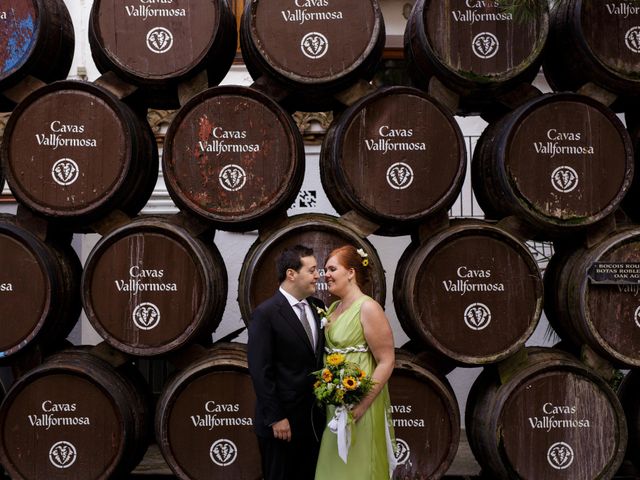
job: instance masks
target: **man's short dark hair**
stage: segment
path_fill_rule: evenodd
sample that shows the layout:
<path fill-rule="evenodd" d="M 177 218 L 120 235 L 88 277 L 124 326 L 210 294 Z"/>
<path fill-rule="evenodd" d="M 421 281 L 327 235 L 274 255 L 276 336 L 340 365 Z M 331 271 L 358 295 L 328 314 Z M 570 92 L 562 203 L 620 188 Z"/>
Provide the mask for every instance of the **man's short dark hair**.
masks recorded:
<path fill-rule="evenodd" d="M 313 249 L 302 245 L 296 245 L 296 246 L 285 249 L 280 255 L 276 261 L 276 267 L 278 278 L 278 283 L 282 283 L 285 279 L 287 270 L 292 269 L 298 272 L 302 266 L 301 258 L 315 255 L 314 254 Z"/>

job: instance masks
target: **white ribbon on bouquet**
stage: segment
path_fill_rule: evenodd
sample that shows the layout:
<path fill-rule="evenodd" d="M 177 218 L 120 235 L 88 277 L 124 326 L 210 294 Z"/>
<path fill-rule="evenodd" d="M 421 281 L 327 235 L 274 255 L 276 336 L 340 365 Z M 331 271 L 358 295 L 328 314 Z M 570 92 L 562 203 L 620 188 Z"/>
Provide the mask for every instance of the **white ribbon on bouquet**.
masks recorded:
<path fill-rule="evenodd" d="M 351 441 L 351 428 L 349 410 L 347 406 L 340 406 L 336 408 L 333 417 L 328 424 L 328 427 L 331 432 L 337 435 L 337 443 L 339 456 L 343 461 L 346 464 Z"/>

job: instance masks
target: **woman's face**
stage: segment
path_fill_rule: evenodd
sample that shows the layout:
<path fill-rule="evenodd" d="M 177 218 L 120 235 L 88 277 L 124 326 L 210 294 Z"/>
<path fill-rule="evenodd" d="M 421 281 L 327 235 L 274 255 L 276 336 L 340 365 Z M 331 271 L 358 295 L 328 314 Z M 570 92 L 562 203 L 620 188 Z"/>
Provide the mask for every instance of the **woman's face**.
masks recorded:
<path fill-rule="evenodd" d="M 337 256 L 331 256 L 325 264 L 325 280 L 327 284 L 328 290 L 330 294 L 340 297 L 344 296 L 350 284 L 349 279 L 353 279 L 354 274 L 353 269 L 348 269 L 339 263 Z"/>

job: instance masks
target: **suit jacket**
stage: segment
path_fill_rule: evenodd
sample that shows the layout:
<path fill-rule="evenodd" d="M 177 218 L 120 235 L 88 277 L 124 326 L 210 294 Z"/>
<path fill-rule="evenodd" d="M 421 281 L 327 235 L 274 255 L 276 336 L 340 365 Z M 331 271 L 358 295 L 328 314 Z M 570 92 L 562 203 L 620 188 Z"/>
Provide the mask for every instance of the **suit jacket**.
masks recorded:
<path fill-rule="evenodd" d="M 289 419 L 292 432 L 292 440 L 313 436 L 313 425 L 314 407 L 313 385 L 315 380 L 310 374 L 322 367 L 324 344 L 324 332 L 320 328 L 320 321 L 315 306 L 325 307 L 321 301 L 313 297 L 307 298 L 315 319 L 318 335 L 317 346 L 314 350 L 298 317 L 284 295 L 278 291 L 275 295 L 258 306 L 254 311 L 249 325 L 248 354 L 249 368 L 257 398 L 255 417 L 255 428 L 257 435 L 264 437 L 272 437 L 272 424 L 285 418 Z M 321 425 L 315 425 L 317 432 L 321 432 L 325 424 L 320 420 Z"/>

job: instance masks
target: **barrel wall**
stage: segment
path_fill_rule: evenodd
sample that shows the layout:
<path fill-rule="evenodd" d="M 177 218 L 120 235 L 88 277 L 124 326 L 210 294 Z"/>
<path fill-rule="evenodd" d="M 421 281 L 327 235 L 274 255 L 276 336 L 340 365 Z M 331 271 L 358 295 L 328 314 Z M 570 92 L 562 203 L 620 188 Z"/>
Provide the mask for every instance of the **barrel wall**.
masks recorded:
<path fill-rule="evenodd" d="M 246 254 L 258 238 L 256 230 L 242 233 L 218 232 L 214 240 L 224 258 L 230 282 L 226 300 L 226 309 L 213 338 L 218 339 L 245 326 L 240 308 L 237 302 L 238 292 L 237 280 Z M 308 143 L 305 147 L 306 155 L 306 170 L 300 194 L 293 202 L 288 211 L 289 215 L 309 213 L 337 214 L 326 196 L 320 183 L 319 148 L 318 144 Z M 391 292 L 393 279 L 400 256 L 411 241 L 408 234 L 392 238 L 373 235 L 367 238 L 377 251 L 384 266 L 387 292 Z M 462 411 L 471 384 L 480 369 L 468 368 L 455 370 L 448 376 Z M 161 176 L 150 202 L 146 206 L 142 213 L 174 214 L 177 210 L 168 193 Z M 468 175 L 460 196 L 449 212 L 454 216 L 483 216 L 471 191 Z M 469 159 L 476 141 L 487 124 L 478 117 L 455 117 L 463 133 Z M 70 78 L 85 76 L 92 80 L 98 78 L 100 74 L 90 58 L 87 45 L 83 44 L 84 48 L 77 52 L 71 69 Z M 72 0 L 66 0 L 67 5 L 74 19 L 78 39 L 87 37 L 86 21 L 90 5 Z M 97 343 L 102 340 L 85 318 L 78 325 L 69 338 L 75 343 Z M 403 345 L 408 339 L 398 320 L 390 293 L 385 300 L 386 312 L 390 319 L 397 345 Z M 84 263 L 89 253 L 101 236 L 95 234 L 75 235 L 74 245 Z M 235 65 L 222 84 L 250 85 L 253 79 L 242 65 Z M 546 337 L 547 323 L 543 318 L 527 344 L 548 345 L 556 341 Z M 537 258 L 543 265 L 549 257 L 549 245 L 537 243 L 534 248 Z M 320 130 L 320 120 L 327 122 L 322 115 L 312 118 L 309 130 Z M 534 84 L 545 92 L 551 90 L 539 74 Z M 15 204 L 2 203 L 0 210 L 15 212 Z M 246 341 L 246 334 L 242 333 L 237 339 L 242 342 Z M 399 9 L 394 9 L 397 16 L 402 19 Z M 168 121 L 159 129 L 166 130 Z"/>

